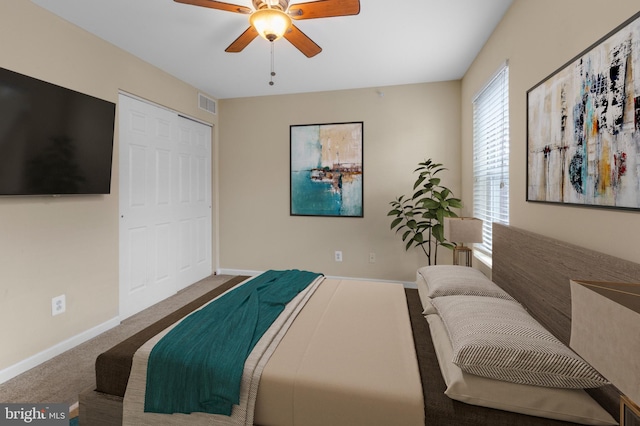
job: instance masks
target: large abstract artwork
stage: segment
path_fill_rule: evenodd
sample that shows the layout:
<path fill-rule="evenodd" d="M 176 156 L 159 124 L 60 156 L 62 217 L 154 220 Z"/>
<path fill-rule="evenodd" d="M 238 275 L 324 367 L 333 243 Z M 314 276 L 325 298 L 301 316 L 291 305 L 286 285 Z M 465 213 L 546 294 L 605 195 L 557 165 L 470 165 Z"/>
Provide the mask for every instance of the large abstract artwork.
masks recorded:
<path fill-rule="evenodd" d="M 316 216 L 363 217 L 363 122 L 303 125 L 290 125 L 290 175 L 291 215 Z"/>
<path fill-rule="evenodd" d="M 527 200 L 592 206 L 640 209 L 640 17 L 639 13 L 527 92 Z"/>

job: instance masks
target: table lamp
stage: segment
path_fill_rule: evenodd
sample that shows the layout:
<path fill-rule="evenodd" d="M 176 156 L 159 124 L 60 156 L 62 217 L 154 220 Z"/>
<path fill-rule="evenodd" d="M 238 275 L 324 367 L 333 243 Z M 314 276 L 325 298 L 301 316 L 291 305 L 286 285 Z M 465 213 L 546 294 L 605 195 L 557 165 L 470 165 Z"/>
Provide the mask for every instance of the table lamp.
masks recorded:
<path fill-rule="evenodd" d="M 465 246 L 464 243 L 481 243 L 483 240 L 482 227 L 483 229 L 483 221 L 479 219 L 471 217 L 446 217 L 444 220 L 444 235 L 446 240 L 456 244 L 453 253 L 453 265 L 460 265 L 459 257 L 462 253 L 465 259 L 465 265 L 471 267 L 472 265 L 472 251 L 471 247 Z"/>

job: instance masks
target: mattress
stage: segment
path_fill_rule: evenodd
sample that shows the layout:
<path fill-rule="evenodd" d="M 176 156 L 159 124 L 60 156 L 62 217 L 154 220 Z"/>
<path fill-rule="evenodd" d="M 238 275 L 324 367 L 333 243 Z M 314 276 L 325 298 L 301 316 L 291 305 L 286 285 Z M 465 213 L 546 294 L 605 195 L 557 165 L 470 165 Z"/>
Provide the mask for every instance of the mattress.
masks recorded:
<path fill-rule="evenodd" d="M 293 322 L 263 369 L 257 394 L 255 416 L 248 416 L 248 424 L 271 425 L 352 425 L 356 424 L 379 425 L 424 425 L 424 407 L 419 373 L 404 290 L 401 285 L 360 281 L 325 279 Z M 145 361 L 159 335 L 141 347 L 136 354 L 124 402 L 125 424 L 145 425 L 164 424 L 211 424 L 212 417 L 203 413 L 166 415 L 144 412 L 144 380 L 146 376 Z M 215 423 L 244 424 L 216 417 Z"/>

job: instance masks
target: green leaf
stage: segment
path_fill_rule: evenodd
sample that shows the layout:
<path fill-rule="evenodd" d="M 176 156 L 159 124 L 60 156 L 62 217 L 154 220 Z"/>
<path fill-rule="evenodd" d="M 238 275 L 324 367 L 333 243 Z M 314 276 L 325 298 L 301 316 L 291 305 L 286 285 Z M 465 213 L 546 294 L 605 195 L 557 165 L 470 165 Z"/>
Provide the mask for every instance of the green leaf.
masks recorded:
<path fill-rule="evenodd" d="M 413 240 L 419 243 L 423 243 L 424 240 L 423 237 L 422 233 L 419 233 L 414 236 Z"/>
<path fill-rule="evenodd" d="M 422 215 L 422 217 L 429 220 L 433 220 L 437 219 L 436 212 L 437 214 L 437 210 L 433 209 L 425 211 Z"/>
<path fill-rule="evenodd" d="M 441 204 L 437 201 L 432 199 L 423 199 L 422 202 L 423 207 L 427 209 L 437 209 L 440 205 Z"/>
<path fill-rule="evenodd" d="M 415 220 L 412 219 L 407 221 L 406 226 L 411 229 L 415 229 L 417 226 L 417 224 Z"/>
<path fill-rule="evenodd" d="M 462 208 L 463 206 L 463 205 L 460 199 L 452 198 L 448 199 L 450 207 L 455 208 Z"/>
<path fill-rule="evenodd" d="M 402 225 L 398 227 L 395 232 L 397 234 L 401 232 L 402 230 L 406 228 L 406 226 L 404 225 Z"/>
<path fill-rule="evenodd" d="M 437 241 L 442 242 L 445 240 L 443 231 L 443 227 L 441 224 L 437 224 L 432 228 L 432 232 Z"/>
<path fill-rule="evenodd" d="M 402 241 L 405 241 L 408 235 L 412 233 L 412 231 L 411 230 L 407 230 L 403 235 L 402 237 Z"/>
<path fill-rule="evenodd" d="M 401 210 L 395 209 L 391 211 L 386 215 L 389 216 L 397 216 L 401 214 L 402 212 Z"/>
<path fill-rule="evenodd" d="M 415 201 L 418 198 L 426 193 L 428 193 L 428 190 L 424 189 L 423 189 L 416 191 L 411 199 Z"/>
<path fill-rule="evenodd" d="M 413 187 L 414 191 L 426 178 L 422 176 L 418 178 L 414 184 Z"/>
<path fill-rule="evenodd" d="M 401 223 L 403 219 L 401 218 L 397 218 L 393 220 L 391 224 L 390 229 L 394 229 L 397 225 Z"/>
<path fill-rule="evenodd" d="M 431 160 L 427 160 L 427 161 L 419 163 L 419 167 L 415 170 L 413 171 L 415 172 L 419 170 L 429 169 L 431 166 Z"/>

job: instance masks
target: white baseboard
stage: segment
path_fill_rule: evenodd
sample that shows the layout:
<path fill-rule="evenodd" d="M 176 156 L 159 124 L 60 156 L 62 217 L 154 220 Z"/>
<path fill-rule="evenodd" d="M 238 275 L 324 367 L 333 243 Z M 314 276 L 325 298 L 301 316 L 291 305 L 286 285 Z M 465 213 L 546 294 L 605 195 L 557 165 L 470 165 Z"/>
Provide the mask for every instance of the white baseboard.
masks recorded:
<path fill-rule="evenodd" d="M 61 342 L 43 351 L 0 371 L 0 384 L 5 382 L 55 357 L 60 354 L 77 346 L 120 324 L 120 319 L 117 317 Z"/>
<path fill-rule="evenodd" d="M 405 288 L 416 289 L 418 288 L 416 282 L 405 282 L 401 283 L 403 284 Z"/>
<path fill-rule="evenodd" d="M 255 276 L 260 274 L 264 272 L 264 271 L 245 270 L 229 269 L 218 269 L 215 274 L 222 275 L 232 275 Z"/>

